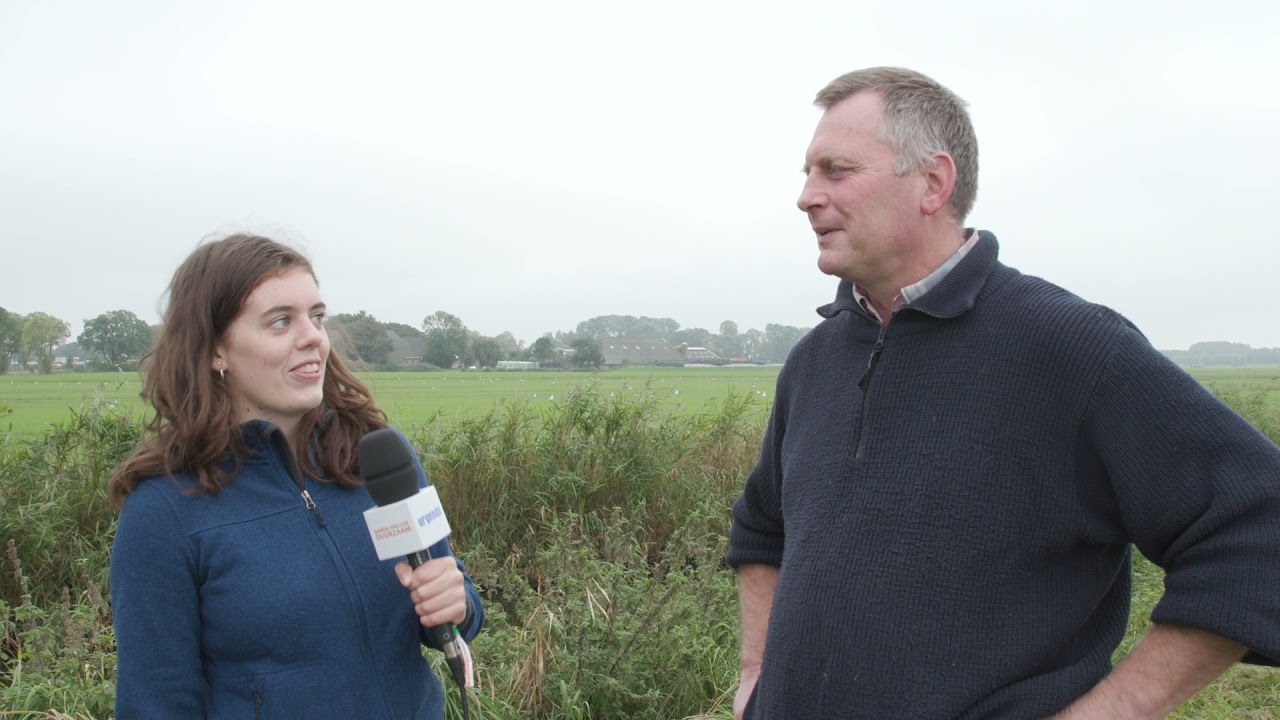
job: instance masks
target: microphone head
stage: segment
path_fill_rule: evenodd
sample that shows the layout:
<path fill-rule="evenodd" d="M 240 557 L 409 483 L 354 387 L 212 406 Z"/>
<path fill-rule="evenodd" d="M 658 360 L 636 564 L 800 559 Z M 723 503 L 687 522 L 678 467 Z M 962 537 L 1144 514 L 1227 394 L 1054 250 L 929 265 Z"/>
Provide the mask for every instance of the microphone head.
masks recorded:
<path fill-rule="evenodd" d="M 419 491 L 419 479 L 414 463 L 414 453 L 399 433 L 389 427 L 370 432 L 363 436 L 358 443 L 358 460 L 360 473 L 365 481 L 367 491 L 379 507 L 409 499 Z"/>

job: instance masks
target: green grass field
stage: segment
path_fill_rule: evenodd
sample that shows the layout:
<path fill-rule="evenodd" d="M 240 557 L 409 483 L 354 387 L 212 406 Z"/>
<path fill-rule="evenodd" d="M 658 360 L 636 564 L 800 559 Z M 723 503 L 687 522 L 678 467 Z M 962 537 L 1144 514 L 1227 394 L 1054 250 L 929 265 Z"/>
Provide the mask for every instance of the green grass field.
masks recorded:
<path fill-rule="evenodd" d="M 577 387 L 593 384 L 604 393 L 649 390 L 665 405 L 683 413 L 697 413 L 710 401 L 722 399 L 731 391 L 741 395 L 753 395 L 770 402 L 779 367 L 738 366 L 721 368 L 682 368 L 636 367 L 598 372 L 485 372 L 469 371 L 382 373 L 362 373 L 360 377 L 370 387 L 375 399 L 394 424 L 409 430 L 435 420 L 481 415 L 504 403 L 525 402 L 535 407 L 552 404 Z M 68 373 L 48 375 L 0 375 L 0 409 L 7 404 L 12 413 L 0 419 L 0 436 L 16 440 L 36 437 L 46 431 L 50 424 L 67 418 L 69 411 L 92 402 L 96 395 L 133 413 L 146 409 L 140 398 L 141 382 L 137 373 Z"/>
<path fill-rule="evenodd" d="M 1207 387 L 1216 392 L 1235 392 L 1247 394 L 1261 391 L 1267 394 L 1267 408 L 1273 412 L 1280 412 L 1280 366 L 1268 367 L 1229 367 L 1195 368 L 1190 369 L 1190 374 Z"/>
<path fill-rule="evenodd" d="M 7 408 L 8 414 L 0 419 L 0 437 L 8 435 L 10 439 L 30 439 L 45 433 L 52 423 L 63 421 L 70 416 L 70 411 L 92 403 L 98 394 L 105 401 L 131 411 L 136 407 L 140 412 L 144 405 L 140 399 L 141 381 L 137 373 L 61 373 L 50 375 L 8 374 L 0 376 L 0 413 Z"/>
<path fill-rule="evenodd" d="M 364 373 L 360 376 L 393 423 L 408 429 L 437 420 L 480 415 L 504 403 L 525 401 L 535 407 L 552 404 L 576 387 L 594 384 L 606 393 L 647 388 L 664 404 L 682 413 L 695 413 L 731 391 L 771 401 L 779 367 L 740 366 L 717 368 L 683 368 L 637 367 L 597 372 L 442 372 Z M 137 373 L 64 373 L 45 376 L 21 374 L 0 376 L 0 410 L 7 405 L 11 413 L 0 418 L 0 436 L 13 440 L 35 437 L 100 394 L 105 401 L 140 413 L 144 406 L 139 397 L 141 382 Z M 1280 411 L 1280 367 L 1191 368 L 1191 376 L 1215 391 L 1267 392 L 1270 409 Z"/>

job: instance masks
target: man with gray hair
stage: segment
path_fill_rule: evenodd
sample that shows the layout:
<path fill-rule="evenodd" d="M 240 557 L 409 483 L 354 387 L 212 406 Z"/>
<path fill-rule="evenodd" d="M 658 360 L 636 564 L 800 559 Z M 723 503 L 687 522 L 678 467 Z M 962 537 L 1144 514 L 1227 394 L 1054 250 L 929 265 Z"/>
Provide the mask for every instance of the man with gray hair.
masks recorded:
<path fill-rule="evenodd" d="M 963 101 L 931 79 L 903 68 L 876 68 L 845 74 L 820 91 L 816 102 L 824 111 L 807 152 L 799 204 L 817 237 L 819 270 L 840 279 L 835 301 L 818 309 L 825 319 L 795 347 L 781 372 L 760 457 L 735 505 L 727 560 L 738 572 L 742 610 L 742 673 L 735 718 L 1069 719 L 1162 718 L 1239 660 L 1275 665 L 1280 646 L 1280 450 L 1160 354 L 1121 315 L 1001 264 L 994 234 L 964 228 L 977 188 L 977 141 Z M 1152 614 L 1153 628 L 1114 670 L 1110 658 L 1124 634 L 1129 612 L 1131 545 L 1166 570 L 1165 593 Z"/>

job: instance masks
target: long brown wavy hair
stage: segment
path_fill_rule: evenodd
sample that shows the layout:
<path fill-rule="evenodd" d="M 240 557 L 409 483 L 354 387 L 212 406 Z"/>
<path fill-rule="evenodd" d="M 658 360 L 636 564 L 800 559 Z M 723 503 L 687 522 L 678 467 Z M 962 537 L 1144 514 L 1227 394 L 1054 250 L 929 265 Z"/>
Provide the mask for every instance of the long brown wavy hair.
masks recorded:
<path fill-rule="evenodd" d="M 311 264 L 300 253 L 271 239 L 251 234 L 238 234 L 202 244 L 178 267 L 169 286 L 163 323 L 152 348 L 141 361 L 144 378 L 142 395 L 156 413 L 144 425 L 143 439 L 137 450 L 117 468 L 107 487 L 112 504 L 118 510 L 140 481 L 153 477 L 187 473 L 197 480 L 196 494 L 215 493 L 233 479 L 235 471 L 225 469 L 229 452 L 237 466 L 248 450 L 239 427 L 230 390 L 211 370 L 215 349 L 250 294 L 265 280 L 302 268 L 315 277 Z M 348 370 L 336 351 L 331 349 L 324 378 L 322 404 L 304 415 L 298 427 L 298 438 L 319 437 L 313 452 L 308 447 L 294 447 L 300 467 L 309 476 L 349 487 L 359 486 L 356 444 L 366 432 L 387 426 L 386 415 L 375 406 L 367 388 Z"/>

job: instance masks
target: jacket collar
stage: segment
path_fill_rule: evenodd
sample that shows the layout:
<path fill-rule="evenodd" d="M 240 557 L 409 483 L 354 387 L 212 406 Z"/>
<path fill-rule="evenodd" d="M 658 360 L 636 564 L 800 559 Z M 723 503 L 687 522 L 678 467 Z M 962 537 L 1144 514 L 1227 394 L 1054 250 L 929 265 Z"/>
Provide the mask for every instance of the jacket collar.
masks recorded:
<path fill-rule="evenodd" d="M 915 301 L 907 305 L 903 309 L 913 309 L 935 317 L 949 318 L 959 316 L 973 307 L 979 294 L 998 262 L 998 243 L 995 236 L 987 231 L 979 231 L 980 240 L 946 276 L 940 283 Z M 839 284 L 835 300 L 816 309 L 819 315 L 828 319 L 846 311 L 866 315 L 866 311 L 859 306 L 854 297 L 852 283 L 843 279 Z"/>
<path fill-rule="evenodd" d="M 274 442 L 282 442 L 288 446 L 288 440 L 278 426 L 265 420 L 249 420 L 239 426 L 242 437 L 247 447 L 251 450 L 257 450 L 268 446 Z M 318 440 L 320 435 L 334 419 L 335 413 L 332 408 L 326 407 L 312 437 L 313 444 Z"/>
<path fill-rule="evenodd" d="M 249 451 L 256 451 L 270 446 L 274 437 L 281 435 L 281 429 L 272 423 L 261 420 L 251 420 L 240 424 L 241 435 Z"/>

